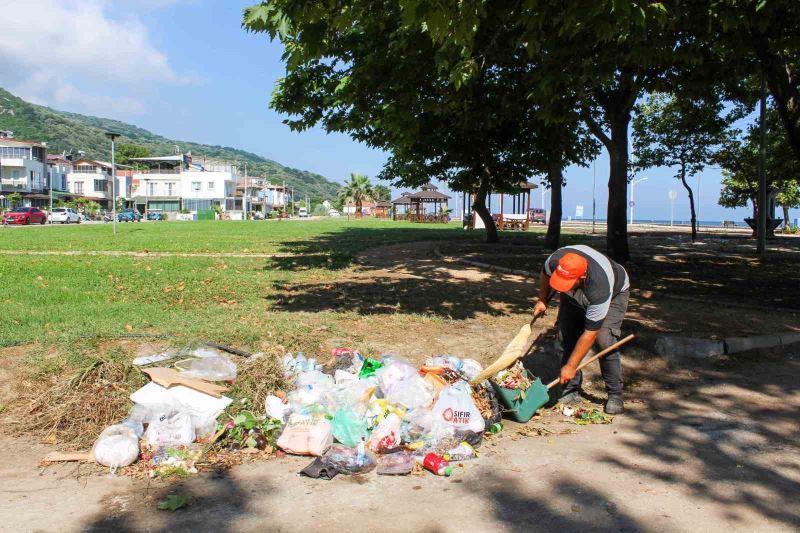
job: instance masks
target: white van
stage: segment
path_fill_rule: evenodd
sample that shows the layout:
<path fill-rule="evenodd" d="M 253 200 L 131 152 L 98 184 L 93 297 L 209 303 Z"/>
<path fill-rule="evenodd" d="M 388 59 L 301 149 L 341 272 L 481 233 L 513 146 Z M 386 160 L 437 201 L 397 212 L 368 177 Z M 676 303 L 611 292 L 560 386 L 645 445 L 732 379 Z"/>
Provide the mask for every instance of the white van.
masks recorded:
<path fill-rule="evenodd" d="M 299 208 L 298 212 L 298 216 L 301 218 L 305 218 L 309 216 L 306 208 Z"/>

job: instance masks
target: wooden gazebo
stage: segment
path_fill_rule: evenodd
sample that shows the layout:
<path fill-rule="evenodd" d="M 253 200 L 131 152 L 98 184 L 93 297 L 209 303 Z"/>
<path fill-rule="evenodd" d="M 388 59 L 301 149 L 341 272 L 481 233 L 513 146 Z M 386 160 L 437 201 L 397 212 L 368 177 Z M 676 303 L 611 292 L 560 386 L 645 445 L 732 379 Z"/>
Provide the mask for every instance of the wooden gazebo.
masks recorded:
<path fill-rule="evenodd" d="M 392 206 L 392 203 L 388 201 L 376 201 L 372 213 L 373 217 L 378 218 L 389 218 Z"/>
<path fill-rule="evenodd" d="M 491 214 L 492 209 L 491 202 L 492 194 L 500 194 L 500 212 L 493 216 L 497 229 L 528 229 L 529 225 L 532 220 L 531 209 L 531 191 L 539 187 L 535 183 L 523 182 L 516 187 L 503 191 L 488 191 L 487 196 L 487 207 Z M 464 192 L 464 216 L 468 220 L 466 228 L 484 228 L 483 223 L 476 213 L 468 207 L 474 203 L 475 194 Z M 505 195 L 510 195 L 512 209 L 510 213 L 505 213 Z"/>
<path fill-rule="evenodd" d="M 428 183 L 419 191 L 411 193 L 402 193 L 400 197 L 391 202 L 394 209 L 394 220 L 408 220 L 414 222 L 435 222 L 445 223 L 449 222 L 449 216 L 446 212 L 447 203 L 450 197 L 438 191 L 437 187 L 430 183 Z M 430 205 L 434 206 L 433 213 L 427 213 L 426 209 Z M 403 213 L 399 212 L 402 207 Z M 441 208 L 445 205 L 445 209 Z"/>

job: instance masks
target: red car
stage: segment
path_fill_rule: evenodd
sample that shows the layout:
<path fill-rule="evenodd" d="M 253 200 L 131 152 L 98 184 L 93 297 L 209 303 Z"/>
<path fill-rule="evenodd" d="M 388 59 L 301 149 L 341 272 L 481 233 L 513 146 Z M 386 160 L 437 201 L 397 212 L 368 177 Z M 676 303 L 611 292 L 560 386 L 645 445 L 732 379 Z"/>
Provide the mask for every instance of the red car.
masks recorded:
<path fill-rule="evenodd" d="M 539 208 L 529 208 L 529 219 L 531 222 L 538 223 L 547 224 L 546 217 L 546 213 L 545 209 Z"/>
<path fill-rule="evenodd" d="M 6 213 L 3 220 L 3 223 L 8 224 L 24 224 L 26 225 L 34 223 L 45 224 L 47 220 L 47 214 L 39 209 L 34 207 L 17 207 Z"/>

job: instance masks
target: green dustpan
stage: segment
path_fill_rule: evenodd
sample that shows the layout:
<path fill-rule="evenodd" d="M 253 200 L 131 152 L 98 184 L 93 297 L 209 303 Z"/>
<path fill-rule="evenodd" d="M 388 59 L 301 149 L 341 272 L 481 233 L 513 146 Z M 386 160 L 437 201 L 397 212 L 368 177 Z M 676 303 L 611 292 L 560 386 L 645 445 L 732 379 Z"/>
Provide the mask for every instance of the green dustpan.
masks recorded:
<path fill-rule="evenodd" d="M 537 377 L 530 388 L 526 392 L 514 389 L 507 389 L 490 380 L 503 404 L 508 408 L 509 417 L 518 422 L 527 422 L 537 410 L 545 405 L 550 401 L 549 390 L 558 384 L 561 379 L 558 378 L 546 385 Z M 576 369 L 579 371 L 596 360 L 614 351 L 635 337 L 631 334 L 585 361 Z"/>

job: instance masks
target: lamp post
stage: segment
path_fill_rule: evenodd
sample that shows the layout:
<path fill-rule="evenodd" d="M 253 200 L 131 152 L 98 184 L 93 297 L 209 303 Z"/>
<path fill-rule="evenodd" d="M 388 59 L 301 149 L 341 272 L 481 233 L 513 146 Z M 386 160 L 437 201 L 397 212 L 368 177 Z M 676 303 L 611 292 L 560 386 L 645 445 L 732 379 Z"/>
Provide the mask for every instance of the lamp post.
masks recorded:
<path fill-rule="evenodd" d="M 121 135 L 113 132 L 106 132 L 105 134 L 111 141 L 111 147 L 112 179 L 112 199 L 113 232 L 115 236 L 117 232 L 116 194 L 116 174 L 115 151 L 115 139 Z"/>
<path fill-rule="evenodd" d="M 669 198 L 671 202 L 671 213 L 670 226 L 673 226 L 674 218 L 674 206 L 675 200 L 677 197 L 677 192 L 674 190 L 669 190 L 668 195 Z"/>
<path fill-rule="evenodd" d="M 149 184 L 150 180 L 149 178 L 145 178 L 144 180 L 145 184 L 145 200 L 144 213 L 145 219 L 147 222 L 147 218 L 149 203 Z"/>
<path fill-rule="evenodd" d="M 595 199 L 595 191 L 597 183 L 597 158 L 592 163 L 592 235 L 594 235 L 594 231 L 595 215 L 597 211 L 597 202 Z"/>
<path fill-rule="evenodd" d="M 634 189 L 636 184 L 649 179 L 646 177 L 642 177 L 631 182 L 630 207 L 630 225 L 634 225 L 634 208 L 635 204 L 634 199 Z"/>

